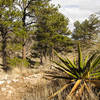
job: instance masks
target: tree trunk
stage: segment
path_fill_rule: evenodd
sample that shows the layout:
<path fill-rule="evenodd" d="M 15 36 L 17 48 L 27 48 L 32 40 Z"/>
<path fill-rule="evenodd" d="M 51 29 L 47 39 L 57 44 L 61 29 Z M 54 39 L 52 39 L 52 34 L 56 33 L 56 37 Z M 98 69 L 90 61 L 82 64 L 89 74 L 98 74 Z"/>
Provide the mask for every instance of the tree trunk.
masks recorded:
<path fill-rule="evenodd" d="M 40 55 L 40 63 L 42 66 L 43 62 L 43 52 L 41 52 Z"/>
<path fill-rule="evenodd" d="M 40 60 L 40 64 L 42 65 L 43 64 L 43 60 L 41 55 Z"/>
<path fill-rule="evenodd" d="M 50 56 L 50 60 L 53 60 L 54 56 L 53 47 L 51 47 L 51 50 L 49 56 Z"/>
<path fill-rule="evenodd" d="M 7 45 L 7 41 L 6 34 L 8 33 L 1 33 L 2 35 L 2 60 L 3 68 L 6 72 L 8 68 L 7 63 L 7 54 L 6 49 Z"/>
<path fill-rule="evenodd" d="M 7 62 L 6 56 L 7 58 L 6 48 L 7 44 L 6 46 L 6 40 L 5 38 L 2 42 L 2 56 L 4 68 L 6 66 Z"/>
<path fill-rule="evenodd" d="M 23 45 L 22 50 L 22 59 L 26 59 L 26 50 L 25 45 Z"/>

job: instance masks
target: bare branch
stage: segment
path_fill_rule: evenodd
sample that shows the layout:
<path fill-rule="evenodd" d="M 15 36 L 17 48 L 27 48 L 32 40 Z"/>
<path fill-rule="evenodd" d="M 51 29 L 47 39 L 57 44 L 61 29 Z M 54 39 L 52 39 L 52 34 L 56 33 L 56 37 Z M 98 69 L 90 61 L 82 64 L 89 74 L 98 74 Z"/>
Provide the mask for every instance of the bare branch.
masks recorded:
<path fill-rule="evenodd" d="M 26 25 L 26 26 L 30 25 L 34 23 L 37 23 L 35 22 L 31 22 L 24 25 Z"/>

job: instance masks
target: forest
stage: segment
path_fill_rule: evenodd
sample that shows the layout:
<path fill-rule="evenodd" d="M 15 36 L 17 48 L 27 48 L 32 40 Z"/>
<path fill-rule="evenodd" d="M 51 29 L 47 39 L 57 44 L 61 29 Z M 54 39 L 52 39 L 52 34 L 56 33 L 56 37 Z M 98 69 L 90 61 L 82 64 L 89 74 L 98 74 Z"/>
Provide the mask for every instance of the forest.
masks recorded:
<path fill-rule="evenodd" d="M 100 30 L 100 17 L 96 14 L 92 14 L 85 19 L 81 22 L 78 20 L 73 23 L 74 27 L 72 31 L 69 27 L 70 21 L 68 17 L 64 16 L 59 10 L 61 6 L 60 5 L 56 6 L 50 2 L 52 0 L 0 0 L 0 68 L 3 72 L 4 76 L 10 74 L 11 78 L 14 75 L 10 73 L 12 73 L 14 69 L 19 68 L 21 74 L 25 69 L 26 73 L 23 74 L 28 74 L 34 75 L 33 70 L 39 71 L 39 73 L 43 72 L 43 74 L 46 79 L 50 78 L 49 82 L 46 80 L 46 84 L 42 86 L 40 85 L 37 87 L 41 90 L 35 89 L 37 91 L 41 94 L 43 87 L 50 88 L 48 84 L 52 87 L 52 90 L 54 86 L 56 88 L 50 92 L 50 89 L 48 94 L 43 97 L 38 98 L 38 94 L 30 98 L 26 97 L 21 99 L 15 99 L 16 97 L 12 99 L 0 99 L 3 100 L 73 100 L 71 99 L 78 100 L 99 100 L 100 98 L 100 48 L 100 34 L 99 36 Z M 32 89 L 31 93 L 35 92 L 32 85 L 27 85 L 28 90 L 30 88 Z M 1 91 L 3 89 L 0 89 L 0 93 Z"/>

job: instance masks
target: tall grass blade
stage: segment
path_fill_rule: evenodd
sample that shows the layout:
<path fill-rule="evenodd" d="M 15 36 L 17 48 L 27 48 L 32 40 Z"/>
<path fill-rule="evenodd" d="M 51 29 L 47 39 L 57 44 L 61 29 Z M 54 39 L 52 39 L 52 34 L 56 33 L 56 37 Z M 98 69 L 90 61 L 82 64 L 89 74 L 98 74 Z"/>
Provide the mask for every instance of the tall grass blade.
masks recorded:
<path fill-rule="evenodd" d="M 88 87 L 85 81 L 84 83 L 85 87 L 87 90 L 87 91 L 92 98 L 94 100 L 98 100 L 96 96 L 93 92 L 89 86 Z"/>
<path fill-rule="evenodd" d="M 81 97 L 84 90 L 84 86 L 86 85 L 82 84 L 79 90 L 78 95 L 79 96 Z"/>

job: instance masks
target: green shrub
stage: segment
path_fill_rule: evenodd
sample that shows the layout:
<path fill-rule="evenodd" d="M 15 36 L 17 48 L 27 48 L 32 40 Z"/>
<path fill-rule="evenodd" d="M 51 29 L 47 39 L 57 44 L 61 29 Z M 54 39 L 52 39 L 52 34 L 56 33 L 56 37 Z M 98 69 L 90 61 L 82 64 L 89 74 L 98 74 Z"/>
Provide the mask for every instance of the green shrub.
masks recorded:
<path fill-rule="evenodd" d="M 28 67 L 29 63 L 27 60 L 28 59 L 23 59 L 16 57 L 15 57 L 11 59 L 9 57 L 8 62 L 11 67 Z"/>

